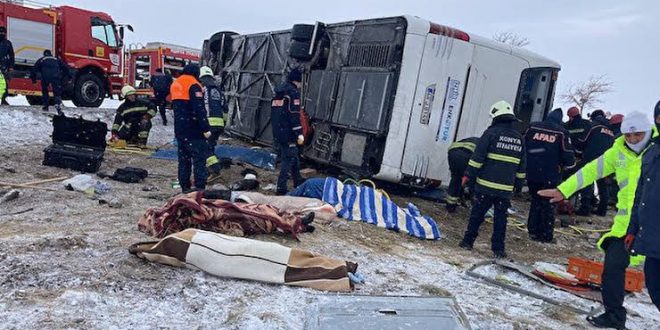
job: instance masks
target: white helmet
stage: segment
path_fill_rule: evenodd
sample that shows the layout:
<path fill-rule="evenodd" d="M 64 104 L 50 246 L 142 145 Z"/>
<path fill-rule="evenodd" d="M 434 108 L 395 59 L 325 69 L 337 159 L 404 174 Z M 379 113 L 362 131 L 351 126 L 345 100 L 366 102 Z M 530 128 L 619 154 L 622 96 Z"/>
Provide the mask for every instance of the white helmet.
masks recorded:
<path fill-rule="evenodd" d="M 502 100 L 497 102 L 491 106 L 491 109 L 489 113 L 492 118 L 498 117 L 504 115 L 514 115 L 514 112 L 512 106 L 507 102 Z"/>
<path fill-rule="evenodd" d="M 200 69 L 200 73 L 199 76 L 200 78 L 204 76 L 212 76 L 214 75 L 212 70 L 210 67 L 206 66 L 202 66 Z"/>
<path fill-rule="evenodd" d="M 132 86 L 128 85 L 126 85 L 122 87 L 121 92 L 121 96 L 124 98 L 130 95 L 132 95 L 136 93 L 136 89 Z"/>

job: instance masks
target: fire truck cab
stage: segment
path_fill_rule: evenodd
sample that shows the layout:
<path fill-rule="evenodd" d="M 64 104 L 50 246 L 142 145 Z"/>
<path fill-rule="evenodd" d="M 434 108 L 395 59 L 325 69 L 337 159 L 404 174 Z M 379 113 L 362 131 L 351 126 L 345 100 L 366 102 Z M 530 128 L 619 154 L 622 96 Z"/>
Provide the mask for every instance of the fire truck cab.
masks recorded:
<path fill-rule="evenodd" d="M 39 83 L 33 84 L 29 77 L 34 64 L 42 55 L 44 50 L 50 49 L 54 55 L 62 59 L 70 68 L 72 79 L 63 83 L 63 100 L 72 100 L 76 106 L 87 107 L 98 107 L 106 96 L 118 94 L 122 85 L 122 79 L 120 75 L 122 70 L 123 26 L 118 26 L 107 13 L 95 12 L 69 6 L 51 7 L 38 7 L 25 2 L 18 4 L 7 2 L 0 2 L 0 24 L 6 26 L 8 39 L 12 42 L 15 54 L 15 65 L 9 76 L 9 95 L 25 95 L 31 105 L 41 104 L 41 89 Z"/>
<path fill-rule="evenodd" d="M 179 76 L 186 64 L 193 63 L 198 64 L 200 60 L 200 50 L 187 47 L 159 42 L 151 42 L 140 48 L 128 49 L 126 63 L 128 63 L 124 77 L 127 79 L 125 83 L 136 88 L 139 95 L 145 95 L 149 97 L 153 97 L 154 93 L 150 83 L 152 77 L 158 68 L 162 69 L 164 73 L 169 74 L 174 78 Z"/>

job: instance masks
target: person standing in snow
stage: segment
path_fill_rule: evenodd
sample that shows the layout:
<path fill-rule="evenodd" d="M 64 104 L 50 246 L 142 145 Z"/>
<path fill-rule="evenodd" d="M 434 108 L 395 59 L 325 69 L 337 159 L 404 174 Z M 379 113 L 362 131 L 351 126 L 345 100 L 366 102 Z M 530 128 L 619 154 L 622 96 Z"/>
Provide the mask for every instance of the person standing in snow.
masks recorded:
<path fill-rule="evenodd" d="M 656 129 L 654 142 L 643 155 L 641 172 L 632 209 L 632 214 L 625 241 L 626 248 L 634 254 L 640 254 L 646 256 L 644 267 L 646 287 L 653 302 L 660 312 L 660 239 L 660 204 L 658 200 L 660 193 L 660 138 L 657 134 L 660 130 L 660 100 L 655 107 L 654 113 Z"/>
<path fill-rule="evenodd" d="M 173 79 L 171 75 L 164 73 L 162 68 L 157 68 L 154 75 L 151 78 L 151 85 L 154 91 L 154 102 L 158 108 L 162 121 L 163 126 L 167 126 L 166 105 L 167 101 L 166 100 L 170 92 L 170 88 L 173 81 Z"/>
<path fill-rule="evenodd" d="M 226 113 L 221 88 L 216 82 L 211 68 L 207 66 L 200 67 L 200 76 L 199 80 L 203 87 L 205 112 L 207 112 L 211 135 L 208 140 L 209 148 L 209 155 L 206 161 L 207 169 L 209 173 L 207 184 L 211 184 L 220 179 L 221 165 L 215 153 L 218 139 L 224 131 L 225 122 L 224 118 Z"/>
<path fill-rule="evenodd" d="M 513 193 L 515 188 L 521 188 L 525 178 L 526 159 L 524 143 L 522 136 L 514 127 L 514 123 L 518 121 L 514 114 L 512 106 L 507 101 L 500 101 L 492 105 L 490 112 L 493 122 L 480 138 L 474 153 L 469 161 L 464 180 L 470 185 L 470 190 L 473 194 L 473 204 L 470 215 L 468 226 L 463 239 L 458 246 L 470 251 L 478 235 L 479 227 L 483 223 L 485 215 L 492 205 L 494 208 L 494 227 L 491 242 L 491 248 L 496 258 L 506 258 L 505 241 L 508 211 Z"/>
<path fill-rule="evenodd" d="M 554 188 L 561 181 L 562 169 L 568 169 L 575 166 L 575 155 L 569 141 L 569 133 L 561 126 L 562 109 L 556 109 L 549 113 L 545 121 L 531 123 L 524 135 L 527 154 L 527 182 L 530 194 L 532 198 L 528 220 L 528 230 L 531 240 L 547 243 L 553 243 L 554 221 L 554 206 L 546 199 L 536 194 L 540 190 Z"/>
<path fill-rule="evenodd" d="M 12 42 L 7 38 L 7 31 L 5 26 L 0 26 L 0 72 L 5 83 L 5 87 L 4 91 L 0 96 L 2 105 L 8 105 L 6 98 L 8 94 L 8 89 L 9 83 L 11 79 L 11 72 L 15 64 L 15 55 Z"/>
<path fill-rule="evenodd" d="M 558 202 L 568 198 L 585 187 L 614 173 L 619 187 L 617 213 L 610 231 L 604 234 L 597 243 L 598 248 L 605 251 L 604 269 L 602 276 L 602 295 L 605 312 L 597 317 L 590 316 L 586 319 L 595 326 L 606 328 L 625 329 L 626 317 L 626 310 L 623 306 L 625 291 L 625 271 L 629 264 L 637 265 L 643 261 L 643 257 L 639 255 L 631 258 L 626 250 L 624 239 L 627 233 L 634 203 L 634 197 L 640 176 L 642 164 L 642 157 L 651 144 L 652 126 L 646 115 L 638 112 L 633 112 L 624 118 L 622 125 L 623 136 L 617 139 L 612 147 L 603 154 L 584 166 L 555 189 L 542 190 L 537 193 L 541 196 L 550 198 L 550 202 Z"/>
<path fill-rule="evenodd" d="M 52 90 L 54 98 L 55 107 L 58 113 L 61 113 L 61 96 L 64 83 L 70 79 L 70 74 L 68 66 L 61 59 L 54 56 L 50 50 L 44 50 L 43 56 L 37 60 L 31 72 L 30 77 L 33 84 L 36 84 L 38 75 L 40 77 L 42 94 L 42 110 L 47 111 L 50 103 L 49 92 L 49 85 Z"/>
<path fill-rule="evenodd" d="M 290 172 L 293 179 L 294 187 L 298 187 L 304 180 L 300 174 L 300 170 L 298 150 L 298 146 L 303 145 L 304 141 L 300 119 L 301 96 L 299 90 L 302 80 L 302 72 L 298 69 L 293 69 L 288 74 L 287 81 L 277 87 L 271 103 L 271 117 L 273 136 L 275 146 L 279 151 L 281 159 L 281 169 L 278 177 L 276 194 L 281 195 L 285 195 L 288 190 L 288 181 Z"/>
<path fill-rule="evenodd" d="M 184 67 L 182 75 L 173 82 L 170 89 L 174 116 L 175 136 L 177 140 L 178 154 L 178 178 L 183 193 L 192 192 L 191 171 L 194 175 L 194 182 L 196 190 L 201 191 L 205 189 L 207 178 L 206 160 L 208 156 L 208 144 L 207 140 L 211 135 L 210 129 L 204 104 L 203 89 L 198 80 L 200 69 L 197 64 L 189 64 Z"/>

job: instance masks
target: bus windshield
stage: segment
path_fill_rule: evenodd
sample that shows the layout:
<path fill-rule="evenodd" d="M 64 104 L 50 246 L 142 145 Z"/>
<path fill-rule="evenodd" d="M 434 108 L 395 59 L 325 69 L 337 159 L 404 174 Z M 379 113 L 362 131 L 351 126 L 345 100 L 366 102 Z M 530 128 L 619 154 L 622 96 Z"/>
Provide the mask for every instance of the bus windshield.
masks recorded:
<path fill-rule="evenodd" d="M 528 126 L 530 122 L 538 121 L 542 121 L 551 109 L 553 102 L 558 70 L 557 68 L 529 68 L 522 71 L 514 109 L 514 111 L 517 117 L 522 121 L 520 129 L 523 130 Z"/>

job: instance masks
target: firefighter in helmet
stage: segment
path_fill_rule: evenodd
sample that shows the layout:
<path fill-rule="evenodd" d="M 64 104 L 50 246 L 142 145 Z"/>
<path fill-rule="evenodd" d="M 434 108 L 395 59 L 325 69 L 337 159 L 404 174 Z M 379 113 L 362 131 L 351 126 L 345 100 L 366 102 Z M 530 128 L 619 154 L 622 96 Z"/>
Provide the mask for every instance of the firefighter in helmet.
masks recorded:
<path fill-rule="evenodd" d="M 146 146 L 150 130 L 152 126 L 151 120 L 156 114 L 157 110 L 155 105 L 151 102 L 145 99 L 138 99 L 134 87 L 127 85 L 121 89 L 121 96 L 126 99 L 118 108 L 115 117 L 111 132 L 112 136 L 111 141 L 125 140 L 128 144 L 136 144 L 140 146 Z"/>
<path fill-rule="evenodd" d="M 211 68 L 207 66 L 202 66 L 200 70 L 199 80 L 202 86 L 204 97 L 204 104 L 208 117 L 211 135 L 208 140 L 209 148 L 209 156 L 206 160 L 209 176 L 207 180 L 207 184 L 211 184 L 218 180 L 221 168 L 219 161 L 215 153 L 218 139 L 224 131 L 226 111 L 224 105 L 221 86 L 217 84 Z"/>
<path fill-rule="evenodd" d="M 459 246 L 467 250 L 471 250 L 485 216 L 492 205 L 494 209 L 494 228 L 491 243 L 491 248 L 496 258 L 506 258 L 505 245 L 505 240 L 508 210 L 514 190 L 521 188 L 526 175 L 526 156 L 522 136 L 516 129 L 514 125 L 518 120 L 515 116 L 511 105 L 505 101 L 499 101 L 492 105 L 489 112 L 493 120 L 491 125 L 480 138 L 469 162 L 464 181 L 469 184 L 470 190 L 473 194 L 473 204 L 466 233 Z"/>

